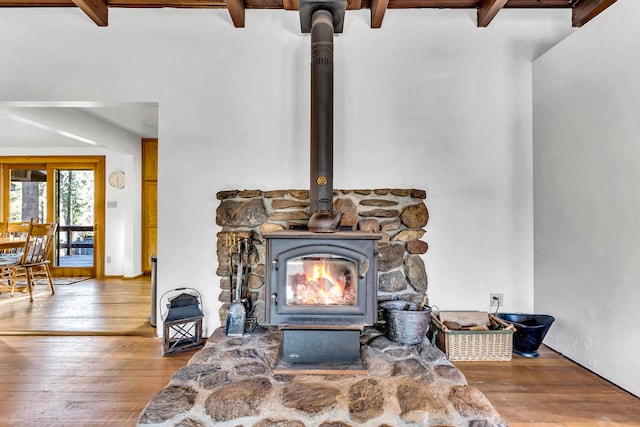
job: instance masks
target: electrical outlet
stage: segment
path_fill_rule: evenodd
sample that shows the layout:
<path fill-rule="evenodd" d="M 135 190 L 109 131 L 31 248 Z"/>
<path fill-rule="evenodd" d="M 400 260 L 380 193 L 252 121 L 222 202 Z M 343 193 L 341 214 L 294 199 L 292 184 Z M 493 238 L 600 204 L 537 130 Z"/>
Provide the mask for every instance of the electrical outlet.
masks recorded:
<path fill-rule="evenodd" d="M 503 300 L 503 294 L 501 293 L 490 293 L 490 307 L 501 306 L 501 307 L 504 305 Z"/>

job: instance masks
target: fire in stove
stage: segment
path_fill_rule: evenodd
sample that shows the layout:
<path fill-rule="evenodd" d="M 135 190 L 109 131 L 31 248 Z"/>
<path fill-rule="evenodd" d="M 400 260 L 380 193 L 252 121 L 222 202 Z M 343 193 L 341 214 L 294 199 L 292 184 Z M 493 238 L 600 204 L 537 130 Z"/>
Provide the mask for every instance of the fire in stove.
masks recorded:
<path fill-rule="evenodd" d="M 357 289 L 353 282 L 356 272 L 356 266 L 353 261 L 329 255 L 300 258 L 288 262 L 287 270 L 288 272 L 287 303 L 291 305 L 328 305 L 351 306 L 356 304 L 357 298 Z"/>
<path fill-rule="evenodd" d="M 378 234 L 349 231 L 330 233 L 317 233 L 306 231 L 283 230 L 264 234 L 266 249 L 265 258 L 270 268 L 266 275 L 266 288 L 270 301 L 265 313 L 267 324 L 276 325 L 283 331 L 282 363 L 277 366 L 285 373 L 291 364 L 307 368 L 310 364 L 339 366 L 346 365 L 364 370 L 360 355 L 360 334 L 365 326 L 374 324 L 377 319 L 377 248 Z"/>
<path fill-rule="evenodd" d="M 270 303 L 266 313 L 267 323 L 274 325 L 289 324 L 350 325 L 373 325 L 377 319 L 377 241 L 380 236 L 373 233 L 349 232 L 326 233 L 286 230 L 263 235 L 266 245 L 266 257 L 270 270 L 266 277 L 267 292 L 270 297 Z"/>

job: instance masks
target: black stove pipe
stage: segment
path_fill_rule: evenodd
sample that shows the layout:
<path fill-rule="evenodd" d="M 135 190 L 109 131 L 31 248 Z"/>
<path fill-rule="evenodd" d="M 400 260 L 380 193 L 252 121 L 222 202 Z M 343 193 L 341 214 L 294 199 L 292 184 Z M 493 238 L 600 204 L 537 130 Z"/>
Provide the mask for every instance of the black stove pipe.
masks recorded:
<path fill-rule="evenodd" d="M 310 154 L 310 209 L 312 214 L 308 224 L 309 230 L 315 232 L 333 232 L 339 229 L 342 212 L 334 213 L 333 208 L 333 46 L 334 26 L 332 13 L 327 10 L 320 9 L 313 12 L 311 26 L 311 131 Z"/>

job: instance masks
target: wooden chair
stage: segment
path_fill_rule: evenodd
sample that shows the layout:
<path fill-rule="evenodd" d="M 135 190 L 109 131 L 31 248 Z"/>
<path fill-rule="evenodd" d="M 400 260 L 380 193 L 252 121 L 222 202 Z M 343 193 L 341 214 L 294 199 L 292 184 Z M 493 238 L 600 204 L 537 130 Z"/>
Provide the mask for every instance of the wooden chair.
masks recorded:
<path fill-rule="evenodd" d="M 33 221 L 23 221 L 13 222 L 7 221 L 5 226 L 6 228 L 5 232 L 9 234 L 19 235 L 28 233 L 30 225 Z"/>
<path fill-rule="evenodd" d="M 12 297 L 19 279 L 25 279 L 31 302 L 33 301 L 32 290 L 35 279 L 42 278 L 47 278 L 51 291 L 51 295 L 55 294 L 55 290 L 53 284 L 51 276 L 49 255 L 51 251 L 58 224 L 58 221 L 51 223 L 46 223 L 30 224 L 27 236 L 27 242 L 21 257 L 14 263 L 0 264 L 0 279 L 7 279 L 11 288 L 11 295 Z"/>
<path fill-rule="evenodd" d="M 0 251 L 0 280 L 7 280 L 10 287 L 11 287 L 11 279 L 13 275 L 11 268 L 8 266 L 15 264 L 21 260 L 23 248 L 6 248 Z M 30 226 L 30 222 L 11 222 L 8 217 L 6 221 L 0 227 L 0 237 L 7 237 L 14 236 L 20 238 L 25 238 L 29 231 Z"/>
<path fill-rule="evenodd" d="M 33 219 L 29 221 L 25 221 L 13 222 L 7 221 L 5 225 L 4 236 L 13 236 L 17 238 L 25 238 L 28 234 L 30 225 L 33 223 Z"/>

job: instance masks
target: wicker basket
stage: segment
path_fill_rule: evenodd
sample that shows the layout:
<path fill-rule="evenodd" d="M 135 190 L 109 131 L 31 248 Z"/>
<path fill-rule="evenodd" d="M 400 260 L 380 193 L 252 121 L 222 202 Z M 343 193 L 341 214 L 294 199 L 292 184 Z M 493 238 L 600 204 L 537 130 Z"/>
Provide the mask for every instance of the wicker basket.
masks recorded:
<path fill-rule="evenodd" d="M 431 314 L 435 345 L 442 350 L 449 361 L 511 361 L 512 355 L 514 326 L 490 314 L 489 319 L 492 327 L 502 328 L 486 331 L 450 330 L 435 315 Z"/>

